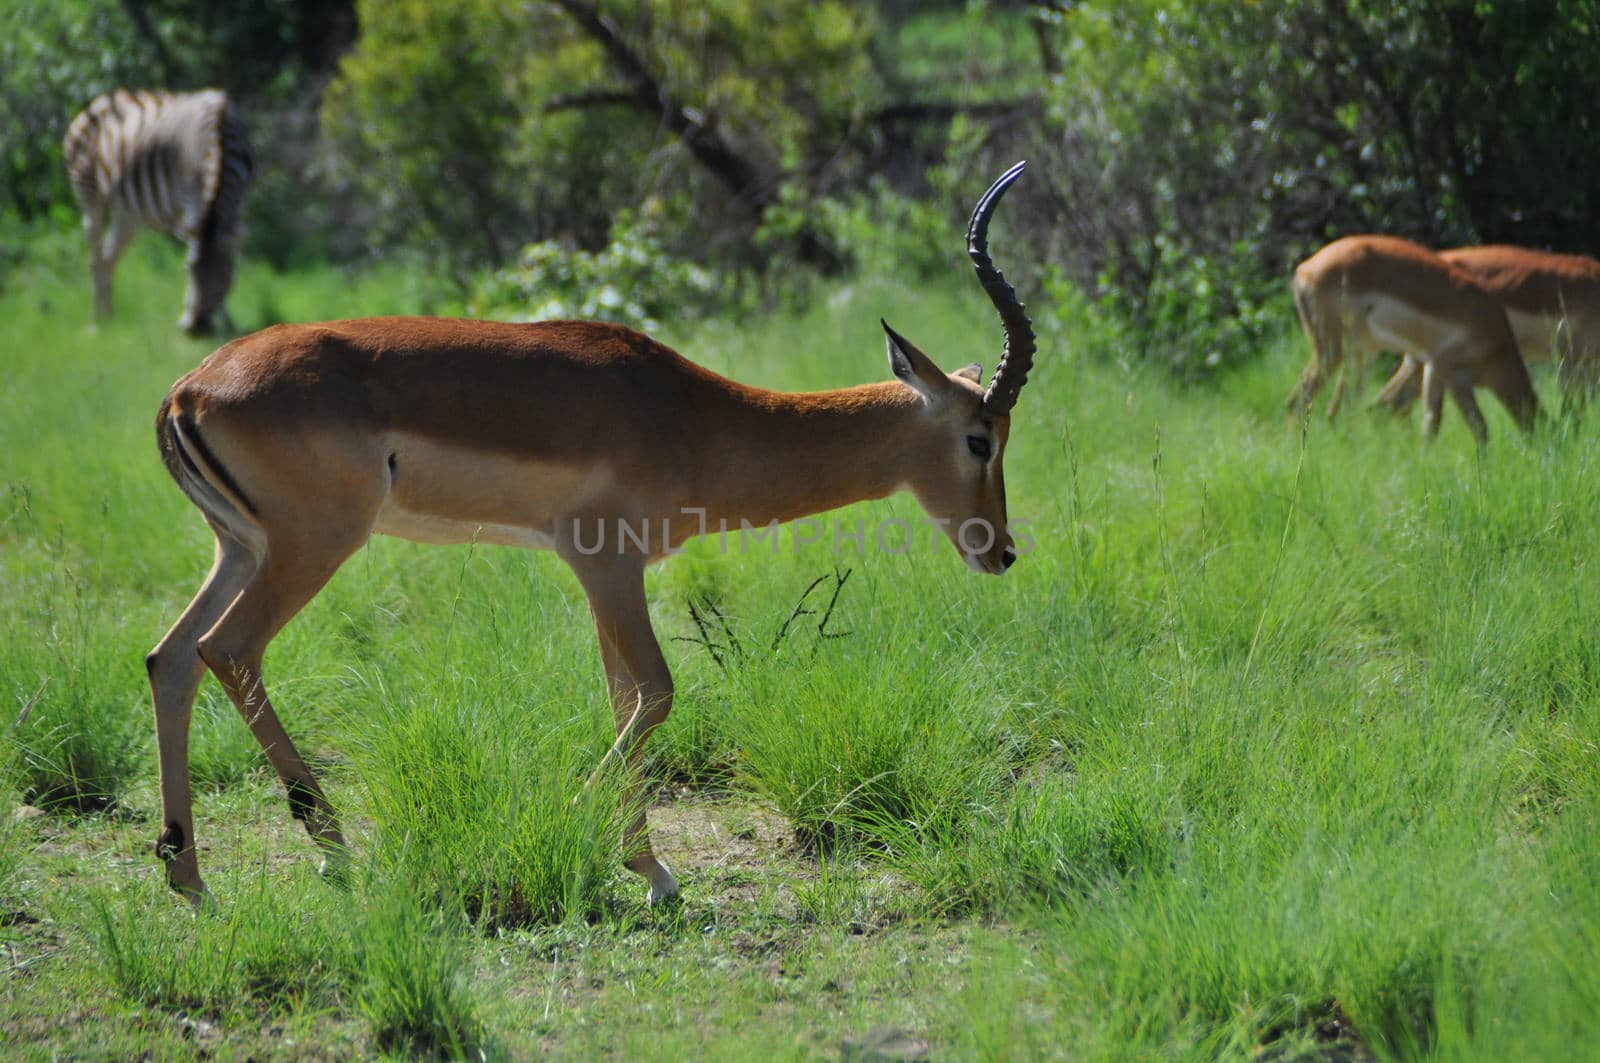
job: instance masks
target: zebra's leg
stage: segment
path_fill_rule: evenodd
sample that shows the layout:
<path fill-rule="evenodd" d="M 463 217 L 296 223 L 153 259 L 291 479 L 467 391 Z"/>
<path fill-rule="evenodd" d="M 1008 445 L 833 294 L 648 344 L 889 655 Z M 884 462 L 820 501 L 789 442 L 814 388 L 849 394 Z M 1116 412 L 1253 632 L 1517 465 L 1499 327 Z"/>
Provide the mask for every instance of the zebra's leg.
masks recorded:
<path fill-rule="evenodd" d="M 111 313 L 111 287 L 110 270 L 104 260 L 103 249 L 105 238 L 106 210 L 101 206 L 85 209 L 83 216 L 83 225 L 88 246 L 93 296 L 92 323 L 96 324 L 109 318 Z"/>
<path fill-rule="evenodd" d="M 113 216 L 100 244 L 97 264 L 96 287 L 97 311 L 102 319 L 109 319 L 112 313 L 112 282 L 117 263 L 137 230 L 137 225 L 128 219 L 126 212 L 118 211 Z M 91 236 L 91 244 L 96 243 Z"/>

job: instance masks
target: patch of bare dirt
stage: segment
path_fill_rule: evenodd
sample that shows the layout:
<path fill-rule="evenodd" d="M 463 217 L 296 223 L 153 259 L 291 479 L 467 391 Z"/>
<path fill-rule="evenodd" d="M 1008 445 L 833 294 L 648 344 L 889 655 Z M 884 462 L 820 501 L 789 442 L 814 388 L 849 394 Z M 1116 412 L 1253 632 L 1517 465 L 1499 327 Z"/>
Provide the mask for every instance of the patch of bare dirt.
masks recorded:
<path fill-rule="evenodd" d="M 681 875 L 719 873 L 722 878 L 741 869 L 752 872 L 770 870 L 776 862 L 815 875 L 815 863 L 798 856 L 788 824 L 773 811 L 742 798 L 705 799 L 683 790 L 673 798 L 659 803 L 650 809 L 649 819 L 655 851 Z"/>

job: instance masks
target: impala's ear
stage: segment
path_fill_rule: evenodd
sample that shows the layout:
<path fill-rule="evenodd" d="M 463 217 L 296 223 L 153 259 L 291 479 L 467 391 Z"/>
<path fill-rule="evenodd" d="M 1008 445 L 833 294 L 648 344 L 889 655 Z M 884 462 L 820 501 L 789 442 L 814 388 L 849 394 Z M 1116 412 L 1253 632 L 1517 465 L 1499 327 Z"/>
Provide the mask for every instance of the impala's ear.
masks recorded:
<path fill-rule="evenodd" d="M 948 379 L 932 360 L 884 322 L 880 320 L 887 337 L 887 351 L 891 371 L 895 377 L 915 389 L 929 402 L 941 400 L 949 386 Z"/>
<path fill-rule="evenodd" d="M 955 371 L 952 375 L 958 377 L 968 380 L 976 384 L 982 384 L 982 367 L 980 363 L 972 363 Z"/>

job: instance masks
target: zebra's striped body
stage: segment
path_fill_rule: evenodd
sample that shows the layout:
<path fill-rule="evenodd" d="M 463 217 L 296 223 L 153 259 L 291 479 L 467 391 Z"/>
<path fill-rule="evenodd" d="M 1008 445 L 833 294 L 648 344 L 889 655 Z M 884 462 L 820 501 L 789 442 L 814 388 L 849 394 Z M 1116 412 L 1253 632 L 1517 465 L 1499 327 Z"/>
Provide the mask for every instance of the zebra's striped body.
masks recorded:
<path fill-rule="evenodd" d="M 139 228 L 146 227 L 171 234 L 188 245 L 188 282 L 179 326 L 192 333 L 211 331 L 213 315 L 220 311 L 232 282 L 234 249 L 243 197 L 253 171 L 253 158 L 245 131 L 226 94 L 218 89 L 184 94 L 120 89 L 97 98 L 73 120 L 64 138 L 64 154 L 69 176 L 82 211 L 90 250 L 96 320 L 108 319 L 112 311 L 111 276 L 119 257 Z"/>

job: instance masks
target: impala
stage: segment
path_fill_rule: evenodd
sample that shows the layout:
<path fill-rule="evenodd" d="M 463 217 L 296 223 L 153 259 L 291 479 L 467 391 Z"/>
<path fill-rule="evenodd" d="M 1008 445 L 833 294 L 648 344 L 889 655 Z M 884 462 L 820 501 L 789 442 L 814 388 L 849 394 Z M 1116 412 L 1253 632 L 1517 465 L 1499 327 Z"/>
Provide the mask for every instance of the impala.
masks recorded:
<path fill-rule="evenodd" d="M 1525 362 L 1557 361 L 1559 379 L 1564 389 L 1585 393 L 1594 391 L 1600 366 L 1600 261 L 1586 256 L 1548 253 L 1503 244 L 1442 251 L 1439 256 L 1467 273 L 1503 306 Z"/>
<path fill-rule="evenodd" d="M 188 753 L 191 705 L 207 668 L 221 682 L 286 787 L 289 808 L 323 851 L 325 872 L 343 857 L 344 843 L 334 810 L 280 723 L 263 687 L 262 660 L 270 640 L 375 532 L 431 543 L 485 543 L 552 549 L 571 567 L 587 596 L 618 731 L 597 772 L 620 757 L 634 788 L 641 745 L 670 712 L 674 686 L 647 612 L 643 570 L 709 523 L 785 521 L 908 488 L 975 571 L 1002 574 L 1017 557 L 1008 529 L 1002 468 L 1013 406 L 1031 368 L 1036 340 L 1022 303 L 989 258 L 986 233 L 997 202 L 1024 167 L 1020 162 L 997 180 L 977 203 L 968 229 L 968 253 L 1005 329 L 1004 352 L 986 389 L 976 364 L 948 374 L 884 322 L 892 381 L 813 393 L 783 393 L 742 385 L 700 367 L 642 334 L 611 324 L 566 321 L 514 324 L 431 318 L 382 318 L 272 327 L 223 346 L 175 384 L 158 411 L 156 426 L 163 462 L 215 533 L 214 565 L 194 599 L 147 659 L 156 721 L 163 815 L 156 851 L 171 886 L 196 901 L 206 895 L 196 857 Z M 652 852 L 642 811 L 623 833 L 627 866 L 648 880 L 651 904 L 677 893 L 674 875 Z M 595 527 L 621 523 L 654 531 L 591 549 Z"/>
<path fill-rule="evenodd" d="M 1420 245 L 1390 236 L 1353 236 L 1334 241 L 1300 264 L 1294 273 L 1293 290 L 1298 315 L 1312 350 L 1310 361 L 1285 403 L 1292 413 L 1301 413 L 1335 370 L 1340 377 L 1327 414 L 1335 418 L 1352 373 L 1359 381 L 1369 355 L 1380 350 L 1399 350 L 1405 361 L 1376 401 L 1394 403 L 1420 366 L 1425 407 L 1424 433 L 1430 438 L 1438 432 L 1446 392 L 1456 402 L 1478 442 L 1486 442 L 1488 432 L 1473 393 L 1474 386 L 1489 387 L 1523 429 L 1532 427 L 1539 405 L 1503 309 L 1465 274 Z"/>
<path fill-rule="evenodd" d="M 1584 256 L 1553 254 L 1507 245 L 1456 248 L 1438 253 L 1442 259 L 1471 276 L 1478 286 L 1501 303 L 1525 363 L 1556 361 L 1561 389 L 1582 399 L 1591 396 L 1600 382 L 1600 262 Z M 1409 407 L 1420 391 L 1416 365 L 1407 359 L 1384 389 L 1385 401 L 1399 413 Z"/>

